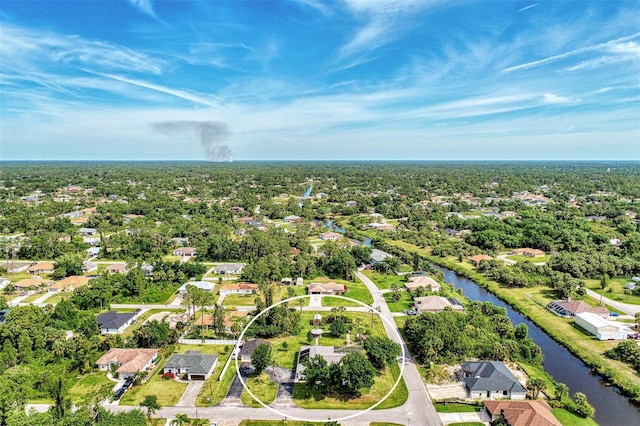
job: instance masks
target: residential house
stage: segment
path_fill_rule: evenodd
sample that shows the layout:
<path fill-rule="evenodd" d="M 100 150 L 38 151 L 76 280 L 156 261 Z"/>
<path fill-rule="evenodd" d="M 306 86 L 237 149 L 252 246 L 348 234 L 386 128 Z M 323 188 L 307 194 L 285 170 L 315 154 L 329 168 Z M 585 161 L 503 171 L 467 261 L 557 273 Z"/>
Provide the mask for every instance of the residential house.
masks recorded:
<path fill-rule="evenodd" d="M 248 223 L 253 221 L 254 219 L 254 217 L 249 216 L 246 216 L 238 218 L 235 220 L 240 223 L 248 224 Z"/>
<path fill-rule="evenodd" d="M 173 253 L 175 256 L 190 257 L 195 256 L 197 253 L 196 249 L 191 247 L 181 247 L 174 250 Z"/>
<path fill-rule="evenodd" d="M 12 284 L 14 288 L 22 291 L 30 289 L 37 290 L 41 288 L 46 288 L 54 282 L 51 280 L 46 280 L 38 278 L 31 278 L 29 279 L 22 279 Z"/>
<path fill-rule="evenodd" d="M 257 346 L 261 344 L 265 344 L 271 346 L 270 342 L 266 340 L 259 338 L 255 338 L 253 339 L 249 339 L 245 341 L 238 355 L 241 362 L 251 362 L 251 356 L 257 347 Z"/>
<path fill-rule="evenodd" d="M 89 278 L 84 276 L 69 276 L 50 285 L 49 288 L 49 292 L 70 292 L 74 290 L 79 287 L 88 285 L 89 281 Z"/>
<path fill-rule="evenodd" d="M 296 277 L 296 286 L 302 286 L 303 284 L 303 279 L 302 277 L 298 277 L 297 279 Z"/>
<path fill-rule="evenodd" d="M 179 237 L 170 238 L 172 239 L 170 240 L 176 245 L 183 247 L 188 245 L 189 241 L 189 239 L 187 238 Z"/>
<path fill-rule="evenodd" d="M 284 216 L 284 221 L 288 223 L 298 223 L 302 221 L 302 219 L 300 216 L 294 215 L 290 215 L 285 217 Z"/>
<path fill-rule="evenodd" d="M 555 418 L 551 411 L 551 407 L 546 402 L 539 400 L 533 401 L 484 401 L 485 409 L 492 423 L 501 418 L 510 426 L 562 426 L 559 420 Z"/>
<path fill-rule="evenodd" d="M 84 237 L 88 237 L 97 234 L 97 229 L 93 228 L 81 227 L 79 230 L 80 235 Z"/>
<path fill-rule="evenodd" d="M 8 309 L 4 309 L 0 310 L 0 324 L 6 322 L 7 316 L 11 311 L 11 309 L 7 308 Z"/>
<path fill-rule="evenodd" d="M 143 273 L 144 273 L 145 277 L 152 277 L 153 275 L 154 269 L 153 265 L 147 263 L 143 263 L 140 268 Z"/>
<path fill-rule="evenodd" d="M 357 202 L 352 200 L 345 202 L 345 206 L 353 208 L 357 207 Z"/>
<path fill-rule="evenodd" d="M 311 283 L 308 287 L 308 294 L 313 295 L 340 295 L 346 293 L 347 289 L 346 285 L 342 284 L 338 284 L 334 282 L 330 282 L 326 283 Z"/>
<path fill-rule="evenodd" d="M 469 393 L 469 397 L 473 399 L 501 399 L 524 400 L 527 392 L 524 387 L 509 370 L 504 363 L 497 361 L 485 361 L 481 362 L 467 362 L 462 364 L 462 378 Z"/>
<path fill-rule="evenodd" d="M 125 274 L 128 272 L 126 263 L 116 263 L 108 266 L 107 265 L 106 271 L 111 274 Z"/>
<path fill-rule="evenodd" d="M 178 293 L 183 296 L 188 293 L 187 286 L 192 285 L 196 287 L 205 292 L 213 292 L 215 285 L 215 283 L 208 281 L 188 281 L 178 288 Z"/>
<path fill-rule="evenodd" d="M 603 307 L 594 307 L 582 301 L 562 300 L 556 300 L 548 304 L 548 309 L 559 316 L 571 318 L 580 313 L 589 312 L 597 315 L 605 319 L 610 316 L 609 310 Z"/>
<path fill-rule="evenodd" d="M 101 241 L 99 237 L 83 237 L 83 241 L 90 246 L 95 247 L 99 246 L 101 243 Z"/>
<path fill-rule="evenodd" d="M 452 298 L 447 298 L 439 296 L 428 296 L 424 297 L 420 297 L 414 298 L 414 308 L 418 313 L 429 312 L 434 313 L 441 312 L 446 309 L 449 308 L 454 311 L 460 312 L 464 312 L 464 307 L 458 299 Z"/>
<path fill-rule="evenodd" d="M 575 315 L 575 323 L 582 328 L 595 336 L 600 340 L 626 340 L 629 334 L 622 325 L 610 323 L 594 313 L 588 312 L 583 312 Z"/>
<path fill-rule="evenodd" d="M 32 275 L 36 275 L 48 273 L 53 273 L 53 272 L 55 268 L 54 264 L 51 262 L 39 262 L 33 265 L 32 265 L 27 268 L 27 272 Z"/>
<path fill-rule="evenodd" d="M 286 277 L 281 279 L 281 284 L 284 285 L 292 285 L 293 281 L 294 280 L 290 277 Z"/>
<path fill-rule="evenodd" d="M 96 257 L 99 255 L 101 248 L 99 247 L 91 247 L 86 250 L 87 252 L 88 258 L 91 259 Z"/>
<path fill-rule="evenodd" d="M 135 312 L 126 313 L 122 313 L 114 311 L 110 311 L 97 315 L 97 321 L 101 334 L 122 334 L 126 328 L 135 322 L 139 314 L 140 310 L 136 310 Z"/>
<path fill-rule="evenodd" d="M 87 260 L 83 262 L 83 266 L 82 269 L 84 273 L 92 272 L 98 269 L 98 265 L 97 263 Z"/>
<path fill-rule="evenodd" d="M 220 275 L 228 275 L 226 274 L 236 275 L 241 274 L 242 270 L 247 264 L 241 263 L 222 263 L 214 266 L 214 273 Z"/>
<path fill-rule="evenodd" d="M 221 287 L 219 291 L 220 297 L 225 297 L 230 294 L 239 294 L 243 295 L 250 294 L 255 294 L 258 288 L 258 284 L 244 283 L 236 283 L 232 284 L 228 284 Z"/>
<path fill-rule="evenodd" d="M 306 359 L 313 358 L 319 355 L 327 361 L 327 364 L 338 364 L 341 360 L 348 352 L 336 351 L 336 348 L 332 346 L 303 346 L 300 347 L 298 356 L 298 360 L 295 373 L 295 381 L 297 382 L 306 380 L 304 375 L 305 367 L 303 363 Z"/>
<path fill-rule="evenodd" d="M 631 281 L 633 282 L 627 282 L 625 285 L 625 289 L 631 290 L 635 290 L 637 288 L 638 284 L 638 283 Z"/>
<path fill-rule="evenodd" d="M 324 241 L 334 241 L 342 238 L 344 237 L 340 234 L 335 232 L 324 232 L 319 235 L 319 238 Z"/>
<path fill-rule="evenodd" d="M 373 248 L 372 251 L 370 258 L 370 264 L 373 265 L 384 261 L 389 258 L 394 257 L 391 254 L 378 249 Z"/>
<path fill-rule="evenodd" d="M 482 261 L 488 261 L 493 259 L 492 257 L 484 254 L 479 254 L 468 258 L 469 262 L 475 266 L 479 266 Z"/>
<path fill-rule="evenodd" d="M 146 371 L 154 364 L 157 358 L 158 349 L 146 349 L 142 348 L 136 349 L 112 348 L 105 354 L 98 359 L 96 363 L 100 371 L 110 371 L 113 365 L 118 365 L 117 373 L 119 379 L 126 379 L 133 376 L 139 371 Z"/>
<path fill-rule="evenodd" d="M 431 277 L 422 275 L 418 276 L 414 276 L 410 277 L 410 282 L 405 282 L 404 286 L 408 291 L 412 291 L 420 287 L 424 287 L 431 291 L 436 292 L 441 290 L 441 285 Z"/>
<path fill-rule="evenodd" d="M 545 255 L 545 252 L 541 250 L 537 249 L 529 248 L 517 248 L 519 249 L 514 249 L 508 253 L 511 255 L 517 255 L 526 256 L 534 258 L 537 257 L 541 257 Z"/>
<path fill-rule="evenodd" d="M 392 225 L 387 223 L 371 223 L 368 225 L 371 229 L 375 229 L 375 230 L 380 232 L 387 231 L 394 231 L 395 229 L 396 228 Z"/>
<path fill-rule="evenodd" d="M 460 230 L 456 230 L 451 228 L 446 228 L 445 231 L 447 235 L 448 236 L 454 238 L 461 238 L 466 235 L 471 234 L 471 230 L 467 229 Z"/>
<path fill-rule="evenodd" d="M 186 374 L 188 380 L 206 380 L 213 372 L 218 362 L 218 357 L 215 355 L 204 355 L 199 351 L 191 351 L 193 350 L 185 352 L 184 354 L 173 354 L 164 366 L 163 373 L 171 373 L 177 376 L 180 376 Z"/>

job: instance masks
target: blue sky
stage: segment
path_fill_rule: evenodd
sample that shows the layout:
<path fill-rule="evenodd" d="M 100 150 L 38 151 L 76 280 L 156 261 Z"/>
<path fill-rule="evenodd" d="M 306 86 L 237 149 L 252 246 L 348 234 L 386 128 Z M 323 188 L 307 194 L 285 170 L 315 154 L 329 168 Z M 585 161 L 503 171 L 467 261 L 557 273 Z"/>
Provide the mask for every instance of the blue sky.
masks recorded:
<path fill-rule="evenodd" d="M 0 13 L 0 160 L 94 159 L 185 160 L 232 156 L 239 160 L 403 159 L 418 160 L 517 160 L 552 159 L 604 160 L 609 159 L 640 160 L 640 8 L 637 1 L 317 1 L 51 1 L 4 1 Z"/>

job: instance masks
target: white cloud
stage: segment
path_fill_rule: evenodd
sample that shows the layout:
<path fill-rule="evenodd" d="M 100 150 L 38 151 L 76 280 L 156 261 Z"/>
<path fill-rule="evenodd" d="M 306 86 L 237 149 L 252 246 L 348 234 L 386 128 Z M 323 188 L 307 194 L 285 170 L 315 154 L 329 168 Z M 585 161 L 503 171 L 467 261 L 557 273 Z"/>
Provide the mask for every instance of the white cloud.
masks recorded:
<path fill-rule="evenodd" d="M 129 0 L 129 3 L 136 8 L 142 12 L 154 18 L 154 19 L 158 19 L 153 9 L 153 6 L 151 0 Z"/>
<path fill-rule="evenodd" d="M 517 12 L 522 12 L 528 10 L 537 6 L 538 6 L 538 3 L 536 3 L 524 7 L 518 10 Z"/>

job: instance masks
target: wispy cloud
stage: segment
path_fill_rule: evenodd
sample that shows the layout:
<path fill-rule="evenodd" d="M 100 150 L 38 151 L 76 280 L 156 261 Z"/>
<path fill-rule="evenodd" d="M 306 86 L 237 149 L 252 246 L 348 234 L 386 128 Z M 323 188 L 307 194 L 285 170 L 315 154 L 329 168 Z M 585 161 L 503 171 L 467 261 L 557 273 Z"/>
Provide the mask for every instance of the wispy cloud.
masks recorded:
<path fill-rule="evenodd" d="M 324 3 L 318 0 L 295 0 L 299 3 L 303 4 L 316 10 L 322 14 L 322 15 L 327 16 L 331 15 L 331 10 L 327 5 L 327 3 Z"/>
<path fill-rule="evenodd" d="M 588 46 L 538 60 L 506 68 L 502 71 L 507 73 L 536 67 L 581 54 L 589 52 L 605 50 L 615 52 L 615 49 L 624 51 L 629 50 L 635 50 L 622 43 L 640 37 L 640 33 L 636 33 L 632 35 L 623 37 L 603 43 Z"/>
<path fill-rule="evenodd" d="M 152 17 L 157 20 L 158 19 L 153 9 L 153 5 L 151 1 L 152 0 L 129 0 L 129 3 L 137 9 L 146 14 Z"/>
<path fill-rule="evenodd" d="M 122 76 L 110 74 L 105 74 L 88 70 L 85 70 L 86 72 L 103 77 L 140 87 L 154 91 L 174 96 L 182 99 L 191 101 L 200 104 L 210 106 L 219 106 L 219 98 L 212 96 L 206 97 L 191 93 L 184 90 L 175 89 L 140 80 L 128 78 Z"/>
<path fill-rule="evenodd" d="M 528 10 L 537 6 L 538 6 L 538 3 L 536 3 L 524 7 L 518 10 L 517 12 L 522 12 Z"/>

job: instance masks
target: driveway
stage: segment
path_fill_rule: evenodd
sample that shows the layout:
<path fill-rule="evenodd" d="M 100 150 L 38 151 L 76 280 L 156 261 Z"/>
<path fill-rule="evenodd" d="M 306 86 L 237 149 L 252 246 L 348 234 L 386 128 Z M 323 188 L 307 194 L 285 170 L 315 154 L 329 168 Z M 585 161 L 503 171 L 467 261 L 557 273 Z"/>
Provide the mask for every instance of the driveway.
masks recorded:
<path fill-rule="evenodd" d="M 193 380 L 188 383 L 188 385 L 179 401 L 175 406 L 179 406 L 194 407 L 195 405 L 196 399 L 204 385 L 205 381 L 203 380 Z"/>
<path fill-rule="evenodd" d="M 322 298 L 322 296 L 315 295 L 311 295 L 309 299 L 309 307 L 322 307 L 322 302 L 321 304 Z"/>
<path fill-rule="evenodd" d="M 221 403 L 229 403 L 236 404 L 240 403 L 241 394 L 244 388 L 243 387 L 239 377 L 236 374 L 232 383 L 226 396 Z M 240 373 L 245 381 L 245 383 L 247 378 L 253 371 L 253 369 L 248 362 L 240 363 Z"/>

